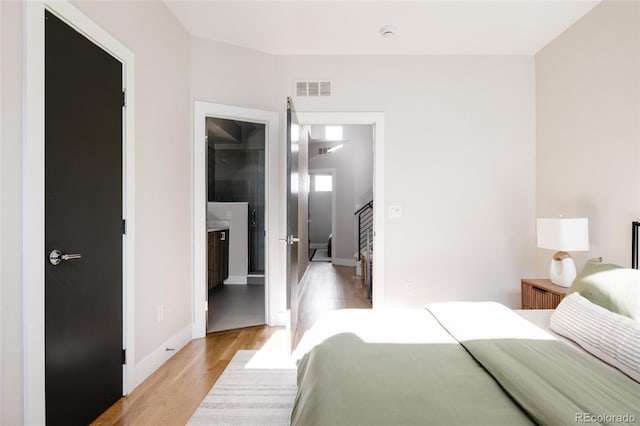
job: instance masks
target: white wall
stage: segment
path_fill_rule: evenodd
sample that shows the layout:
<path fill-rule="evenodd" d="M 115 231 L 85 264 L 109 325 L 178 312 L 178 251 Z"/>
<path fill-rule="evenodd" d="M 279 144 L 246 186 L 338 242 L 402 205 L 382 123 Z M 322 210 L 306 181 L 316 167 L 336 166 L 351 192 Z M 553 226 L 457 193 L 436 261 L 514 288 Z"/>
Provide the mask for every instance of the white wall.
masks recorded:
<path fill-rule="evenodd" d="M 22 227 L 22 112 L 23 64 L 22 3 L 13 1 L 1 1 L 0 6 L 0 120 L 1 124 L 0 137 L 0 193 L 1 199 L 0 226 L 0 421 L 2 425 L 17 425 L 23 423 L 22 405 L 23 401 L 23 366 L 22 255 L 21 231 Z"/>
<path fill-rule="evenodd" d="M 331 79 L 334 93 L 328 98 L 294 98 L 297 111 L 383 111 L 385 115 L 385 196 L 387 205 L 402 205 L 403 217 L 395 220 L 385 218 L 386 250 L 385 300 L 389 306 L 418 307 L 429 301 L 450 300 L 496 300 L 515 307 L 519 304 L 519 278 L 533 274 L 534 260 L 535 79 L 533 57 L 515 56 L 438 56 L 420 57 L 398 56 L 273 56 L 195 38 L 192 48 L 192 98 L 285 112 L 285 96 L 292 94 L 295 80 Z M 414 282 L 414 295 L 406 291 L 406 282 Z"/>
<path fill-rule="evenodd" d="M 275 62 L 275 56 L 216 42 L 192 37 L 191 50 L 191 87 L 192 99 L 201 101 L 266 110 L 284 112 L 286 105 L 286 96 L 276 89 L 274 84 Z"/>
<path fill-rule="evenodd" d="M 336 143 L 313 143 L 309 161 L 311 169 L 335 169 L 336 207 L 336 215 L 335 234 L 332 239 L 333 255 L 339 264 L 354 263 L 358 251 L 357 242 L 357 220 L 353 213 L 359 208 L 373 199 L 373 128 L 369 125 L 350 125 L 343 127 L 343 148 L 327 155 L 318 155 L 318 148 L 324 148 L 336 145 Z M 324 126 L 311 126 L 311 132 L 313 139 L 324 139 Z"/>
<path fill-rule="evenodd" d="M 640 201 L 640 2 L 604 1 L 536 55 L 537 93 L 536 217 L 588 217 L 590 221 L 590 251 L 585 253 L 573 253 L 579 270 L 589 257 L 601 256 L 608 262 L 629 266 L 631 254 L 631 222 L 638 219 Z M 536 253 L 536 276 L 547 277 L 551 251 L 538 249 Z"/>
<path fill-rule="evenodd" d="M 191 273 L 190 216 L 191 171 L 190 136 L 191 132 L 190 111 L 190 37 L 162 2 L 114 2 L 98 1 L 73 3 L 84 13 L 131 50 L 135 54 L 136 68 L 135 84 L 136 90 L 136 253 L 135 353 L 137 364 L 162 347 L 163 343 L 191 325 Z M 157 323 L 157 308 L 164 305 L 164 321 Z"/>
<path fill-rule="evenodd" d="M 294 80 L 331 79 L 334 93 L 328 98 L 296 98 L 298 111 L 385 111 L 385 197 L 387 205 L 402 205 L 402 217 L 398 219 L 385 218 L 385 299 L 388 306 L 421 307 L 425 302 L 445 300 L 497 300 L 513 307 L 518 306 L 520 294 L 519 279 L 534 272 L 534 245 L 535 94 L 533 57 L 451 56 L 412 57 L 338 56 L 277 57 L 277 73 L 283 93 L 292 93 Z M 410 294 L 403 285 L 408 282 L 414 282 L 414 295 Z"/>

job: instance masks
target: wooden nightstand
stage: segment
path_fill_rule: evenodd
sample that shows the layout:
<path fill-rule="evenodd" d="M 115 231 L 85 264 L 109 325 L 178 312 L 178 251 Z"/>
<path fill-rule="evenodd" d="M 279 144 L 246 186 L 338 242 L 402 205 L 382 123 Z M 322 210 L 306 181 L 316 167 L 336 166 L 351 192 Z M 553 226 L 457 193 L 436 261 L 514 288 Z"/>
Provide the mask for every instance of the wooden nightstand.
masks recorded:
<path fill-rule="evenodd" d="M 521 299 L 522 309 L 555 309 L 560 302 L 565 296 L 569 288 L 553 285 L 549 279 L 521 279 Z"/>

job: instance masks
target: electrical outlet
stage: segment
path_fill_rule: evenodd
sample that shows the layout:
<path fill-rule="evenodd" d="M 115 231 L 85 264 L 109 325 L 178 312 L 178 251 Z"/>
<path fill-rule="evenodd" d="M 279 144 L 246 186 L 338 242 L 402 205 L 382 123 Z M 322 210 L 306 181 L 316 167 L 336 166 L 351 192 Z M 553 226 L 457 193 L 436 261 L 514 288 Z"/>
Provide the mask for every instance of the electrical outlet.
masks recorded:
<path fill-rule="evenodd" d="M 401 217 L 402 213 L 402 209 L 401 206 L 395 205 L 389 207 L 389 217 L 392 218 L 396 219 Z"/>
<path fill-rule="evenodd" d="M 157 308 L 157 322 L 159 323 L 163 321 L 164 317 L 164 305 L 159 305 Z"/>
<path fill-rule="evenodd" d="M 413 296 L 414 294 L 414 283 L 410 282 L 404 284 L 405 288 L 405 292 L 407 296 Z"/>

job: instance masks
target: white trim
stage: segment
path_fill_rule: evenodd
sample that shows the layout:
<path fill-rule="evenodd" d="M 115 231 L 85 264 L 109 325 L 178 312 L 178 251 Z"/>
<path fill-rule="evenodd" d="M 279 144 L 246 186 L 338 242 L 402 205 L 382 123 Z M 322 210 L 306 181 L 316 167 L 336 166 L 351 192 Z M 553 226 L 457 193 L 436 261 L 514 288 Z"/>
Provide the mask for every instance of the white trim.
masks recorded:
<path fill-rule="evenodd" d="M 44 196 L 45 192 L 44 169 L 44 10 L 49 10 L 123 63 L 123 85 L 127 93 L 127 106 L 124 113 L 123 130 L 123 216 L 127 221 L 127 233 L 123 240 L 123 335 L 128 360 L 135 359 L 134 315 L 135 311 L 135 154 L 135 63 L 133 53 L 67 1 L 63 0 L 25 1 L 24 6 L 25 54 L 24 63 L 25 102 L 23 115 L 24 119 L 23 230 L 23 278 L 24 286 L 23 301 L 24 323 L 24 424 L 45 424 L 45 418 L 44 273 Z M 129 361 L 123 369 L 123 395 L 134 389 L 135 366 Z"/>
<path fill-rule="evenodd" d="M 265 230 L 266 234 L 265 247 L 265 322 L 270 325 L 282 325 L 277 313 L 284 310 L 285 294 L 283 284 L 285 280 L 281 278 L 278 263 L 278 241 L 280 206 L 278 202 L 279 196 L 279 181 L 277 171 L 279 167 L 279 124 L 277 112 L 258 110 L 198 101 L 194 101 L 194 128 L 192 144 L 193 161 L 192 204 L 193 223 L 192 236 L 193 253 L 192 276 L 193 338 L 205 337 L 206 331 L 207 280 L 206 267 L 206 156 L 207 152 L 205 142 L 206 134 L 205 117 L 216 117 L 264 124 L 266 128 L 265 137 Z"/>
<path fill-rule="evenodd" d="M 336 178 L 337 173 L 335 168 L 322 168 L 318 169 L 313 169 L 309 171 L 309 175 L 322 174 L 328 174 L 332 176 L 332 190 L 331 199 L 332 197 L 331 224 L 332 247 L 331 260 L 333 264 L 334 262 L 336 250 L 336 229 L 337 213 L 336 199 L 337 185 Z M 328 248 L 328 244 L 326 244 L 324 248 Z M 340 239 L 338 237 L 338 242 Z"/>
<path fill-rule="evenodd" d="M 192 326 L 188 325 L 177 333 L 169 338 L 160 345 L 136 364 L 136 374 L 134 382 L 134 388 L 139 385 L 168 360 L 172 357 L 191 340 L 192 330 Z"/>
<path fill-rule="evenodd" d="M 356 263 L 355 259 L 341 258 L 332 258 L 332 263 L 333 265 L 344 266 L 355 267 Z"/>
<path fill-rule="evenodd" d="M 231 275 L 226 279 L 224 280 L 224 284 L 227 285 L 227 284 L 232 285 L 247 285 L 247 275 Z"/>
<path fill-rule="evenodd" d="M 301 125 L 320 124 L 334 124 L 338 125 L 361 124 L 369 124 L 374 126 L 374 182 L 373 186 L 374 216 L 374 248 L 373 277 L 374 287 L 372 304 L 374 308 L 384 308 L 385 300 L 385 282 L 384 255 L 385 251 L 384 240 L 385 211 L 384 188 L 384 141 L 385 133 L 384 126 L 385 116 L 383 112 L 297 112 L 298 121 Z"/>
<path fill-rule="evenodd" d="M 0 99 L 0 146 L 5 146 L 2 135 L 2 103 Z M 4 376 L 3 375 L 2 368 L 2 343 L 3 339 L 0 337 L 0 377 Z M 0 3 L 0 47 L 2 44 L 2 6 Z M 2 190 L 0 184 L 0 212 L 4 212 L 3 205 L 3 195 Z M 2 79 L 1 52 L 0 55 L 0 92 L 3 86 Z M 2 412 L 3 403 L 0 403 L 0 419 L 4 418 L 3 417 Z M 0 306 L 4 306 L 2 303 L 2 292 L 0 289 Z M 0 401 L 5 401 L 2 397 L 2 388 L 0 388 Z M 2 241 L 2 227 L 0 224 L 0 241 Z M 2 155 L 0 149 L 0 165 L 2 162 Z M 0 259 L 3 255 L 1 248 L 0 247 Z"/>
<path fill-rule="evenodd" d="M 24 425 L 45 425 L 45 365 L 44 354 L 45 350 L 44 333 L 44 269 L 43 254 L 45 249 L 44 238 L 44 71 L 44 6 L 42 2 L 24 2 L 25 34 L 24 80 L 25 90 L 25 100 L 23 114 L 24 136 L 23 154 L 24 158 L 23 181 L 23 270 L 24 360 Z"/>

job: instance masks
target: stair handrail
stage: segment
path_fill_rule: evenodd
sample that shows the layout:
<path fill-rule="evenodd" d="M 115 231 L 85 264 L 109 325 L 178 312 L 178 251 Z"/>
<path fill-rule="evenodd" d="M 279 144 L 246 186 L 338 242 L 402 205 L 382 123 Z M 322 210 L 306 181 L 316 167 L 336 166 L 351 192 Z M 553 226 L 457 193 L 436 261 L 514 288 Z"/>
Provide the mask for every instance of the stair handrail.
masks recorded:
<path fill-rule="evenodd" d="M 368 208 L 373 208 L 373 200 L 372 200 L 354 212 L 354 215 L 358 215 L 359 214 L 363 211 Z"/>

